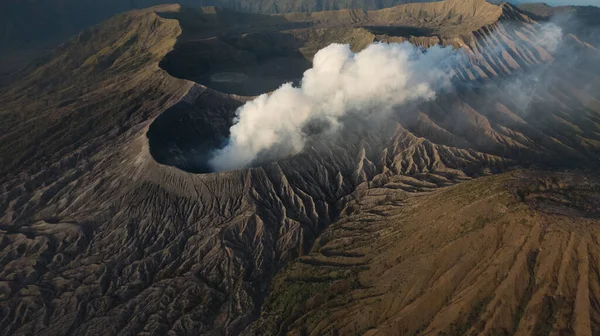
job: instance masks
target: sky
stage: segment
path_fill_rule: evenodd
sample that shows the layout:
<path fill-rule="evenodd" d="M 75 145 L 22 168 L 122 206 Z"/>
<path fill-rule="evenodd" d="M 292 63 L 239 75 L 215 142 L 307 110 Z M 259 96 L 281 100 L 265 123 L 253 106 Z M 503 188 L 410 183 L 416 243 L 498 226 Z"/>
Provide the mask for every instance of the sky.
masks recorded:
<path fill-rule="evenodd" d="M 530 1 L 520 1 L 521 3 L 536 2 L 544 2 L 550 5 L 556 6 L 561 5 L 583 5 L 581 6 L 590 5 L 599 6 L 600 8 L 600 0 L 544 0 L 532 0 Z"/>

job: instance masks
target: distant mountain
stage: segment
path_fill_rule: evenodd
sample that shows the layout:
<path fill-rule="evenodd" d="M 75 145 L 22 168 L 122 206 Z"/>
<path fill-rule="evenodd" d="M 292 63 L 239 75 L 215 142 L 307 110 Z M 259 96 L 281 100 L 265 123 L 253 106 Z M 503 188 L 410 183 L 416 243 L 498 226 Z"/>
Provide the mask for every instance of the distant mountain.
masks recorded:
<path fill-rule="evenodd" d="M 524 3 L 518 6 L 518 7 L 533 18 L 540 21 L 551 21 L 562 26 L 564 31 L 575 35 L 589 43 L 600 46 L 600 36 L 598 36 L 597 29 L 600 25 L 600 7 L 594 6 L 550 6 L 545 3 Z"/>
<path fill-rule="evenodd" d="M 133 9 L 150 7 L 155 5 L 172 3 L 168 0 L 108 0 L 104 1 L 88 0 L 5 0 L 0 2 L 0 56 L 10 50 L 37 47 L 41 44 L 53 44 L 75 34 L 81 30 L 117 14 Z M 220 6 L 240 11 L 261 13 L 309 12 L 350 8 L 356 8 L 365 10 L 384 8 L 408 2 L 425 2 L 421 0 L 283 0 L 182 0 L 177 2 L 184 5 L 197 6 Z"/>
<path fill-rule="evenodd" d="M 594 6 L 575 6 L 571 5 L 565 6 L 551 6 L 546 3 L 540 2 L 535 3 L 522 3 L 518 5 L 520 9 L 534 15 L 535 16 L 545 18 L 549 18 L 555 15 L 567 13 L 572 13 L 589 23 L 600 24 L 600 7 Z"/>

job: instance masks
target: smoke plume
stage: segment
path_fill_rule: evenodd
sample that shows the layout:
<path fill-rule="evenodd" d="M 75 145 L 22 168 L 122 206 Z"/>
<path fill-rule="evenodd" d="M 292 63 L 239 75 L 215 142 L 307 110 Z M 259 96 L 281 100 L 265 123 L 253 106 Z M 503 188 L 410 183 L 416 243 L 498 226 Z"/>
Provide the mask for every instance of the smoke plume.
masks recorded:
<path fill-rule="evenodd" d="M 556 52 L 559 46 L 563 40 L 563 32 L 562 28 L 555 24 L 551 22 L 541 25 L 539 32 L 535 37 L 534 43 L 540 46 L 548 51 L 552 53 Z"/>
<path fill-rule="evenodd" d="M 394 43 L 390 44 L 376 43 L 357 53 L 353 53 L 348 45 L 333 44 L 321 50 L 315 55 L 312 68 L 305 72 L 299 87 L 295 87 L 289 82 L 270 94 L 264 94 L 240 107 L 230 133 L 229 142 L 224 148 L 217 150 L 209 164 L 217 171 L 246 167 L 264 158 L 277 159 L 297 153 L 302 150 L 309 134 L 331 132 L 339 127 L 344 116 L 354 114 L 386 113 L 396 106 L 410 101 L 434 99 L 438 89 L 448 84 L 452 76 L 450 66 L 462 53 L 450 47 L 437 46 L 424 50 L 407 43 Z"/>
<path fill-rule="evenodd" d="M 226 147 L 215 150 L 209 164 L 215 172 L 245 167 L 290 156 L 301 151 L 309 137 L 332 134 L 343 125 L 345 117 L 349 115 L 358 116 L 366 120 L 386 115 L 396 107 L 405 103 L 432 100 L 440 89 L 447 87 L 454 76 L 453 69 L 468 67 L 470 62 L 478 62 L 469 58 L 465 51 L 439 46 L 423 49 L 407 43 L 376 43 L 357 53 L 351 51 L 349 45 L 333 44 L 317 52 L 313 61 L 313 67 L 305 72 L 299 86 L 295 87 L 289 82 L 270 94 L 264 94 L 238 108 Z M 516 105 L 526 111 L 533 97 L 551 81 L 554 69 L 550 64 L 511 75 L 500 84 L 505 92 L 509 92 Z M 572 54 L 564 45 L 563 29 L 555 23 L 549 22 L 537 25 L 536 30 L 526 37 L 512 41 L 514 48 L 518 49 L 533 45 L 553 54 Z M 496 58 L 506 52 L 506 43 L 495 43 L 504 37 L 493 32 L 482 44 L 488 47 L 478 51 L 476 57 L 487 57 Z M 476 79 L 472 85 L 479 85 Z"/>

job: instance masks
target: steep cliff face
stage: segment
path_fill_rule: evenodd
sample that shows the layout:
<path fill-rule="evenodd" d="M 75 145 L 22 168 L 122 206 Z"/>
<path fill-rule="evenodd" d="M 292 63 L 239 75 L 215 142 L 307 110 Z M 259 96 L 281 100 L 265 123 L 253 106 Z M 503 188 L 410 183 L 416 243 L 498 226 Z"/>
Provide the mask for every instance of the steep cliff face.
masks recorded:
<path fill-rule="evenodd" d="M 504 208 L 493 205 L 496 198 L 510 210 L 528 212 L 501 188 L 507 177 L 497 178 L 484 193 L 485 180 L 450 186 L 520 165 L 543 164 L 591 166 L 598 156 L 600 112 L 598 98 L 599 69 L 582 69 L 578 63 L 547 79 L 535 69 L 546 69 L 561 54 L 520 42 L 534 36 L 540 26 L 512 6 L 472 5 L 452 1 L 416 9 L 411 5 L 380 12 L 340 12 L 298 17 L 247 15 L 214 8 L 190 10 L 177 6 L 165 6 L 123 14 L 78 35 L 0 96 L 0 150 L 2 160 L 0 180 L 0 294 L 2 298 L 0 328 L 6 334 L 116 334 L 120 333 L 235 334 L 265 330 L 275 333 L 297 330 L 318 334 L 328 330 L 378 332 L 461 329 L 469 318 L 452 304 L 462 289 L 471 294 L 455 305 L 474 310 L 481 305 L 476 322 L 490 314 L 489 328 L 516 328 L 516 322 L 492 318 L 494 305 L 480 303 L 494 293 L 495 277 L 476 267 L 479 256 L 461 259 L 461 249 L 475 243 L 482 255 L 496 256 L 487 242 L 510 242 L 506 253 L 485 271 L 509 270 L 511 256 L 516 256 L 514 278 L 502 286 L 522 290 L 512 298 L 530 297 L 530 301 L 503 301 L 502 310 L 524 314 L 535 328 L 546 328 L 532 318 L 538 299 L 561 324 L 568 321 L 567 306 L 554 306 L 560 298 L 546 299 L 526 284 L 545 282 L 552 273 L 533 273 L 539 260 L 551 263 L 559 257 L 535 258 L 535 248 L 547 246 L 526 235 L 527 247 L 520 249 L 511 240 L 521 232 L 541 229 L 541 211 L 531 225 L 494 218 L 492 226 L 460 221 L 472 215 L 468 210 L 447 223 L 436 223 L 436 217 L 459 210 L 467 199 L 479 199 L 500 215 Z M 456 68 L 456 85 L 433 101 L 404 107 L 383 123 L 359 123 L 336 139 L 313 139 L 299 155 L 252 168 L 202 175 L 205 154 L 227 134 L 235 108 L 247 100 L 252 85 L 212 87 L 215 73 L 244 72 L 248 77 L 273 64 L 291 68 L 288 73 L 277 71 L 260 87 L 263 93 L 302 73 L 317 50 L 332 42 L 350 43 L 356 51 L 377 40 L 389 41 L 407 40 L 425 46 L 439 43 L 464 47 L 469 57 Z M 373 294 L 383 288 L 374 274 L 362 274 L 364 267 L 387 268 L 389 258 L 399 258 L 398 275 L 417 264 L 419 283 L 433 286 L 394 287 L 404 300 L 386 299 L 354 326 L 347 323 Z M 543 89 L 533 90 L 525 105 L 515 97 L 512 79 L 525 72 L 548 83 Z M 399 241 L 395 213 L 417 209 L 407 220 L 412 229 L 393 254 L 381 254 L 380 248 Z M 473 268 L 486 280 L 477 286 L 448 287 L 448 281 Z M 565 303 L 595 297 L 575 290 L 563 275 Z M 351 314 L 334 313 L 328 303 L 348 293 Z M 578 212 L 571 227 L 552 217 L 567 237 L 587 223 Z M 265 303 L 275 272 L 300 256 L 300 264 L 294 264 L 273 282 L 273 295 Z M 334 281 L 333 297 L 315 298 L 310 292 L 329 289 Z M 434 208 L 456 190 L 461 192 L 448 207 Z M 297 267 L 302 274 L 320 273 L 314 280 L 289 276 Z M 428 225 L 420 227 L 417 216 L 431 210 Z M 450 272 L 436 273 L 431 261 L 449 266 Z M 374 252 L 354 250 L 360 239 Z M 453 233 L 465 244 L 448 247 Z M 424 304 L 443 295 L 453 300 Z M 322 267 L 337 274 L 322 279 Z M 474 241 L 478 234 L 491 235 L 489 240 Z M 438 235 L 439 239 L 427 246 L 427 237 Z M 538 202 L 527 192 L 523 202 Z M 419 314 L 413 325 L 401 322 Z M 592 205 L 574 205 L 590 213 Z M 411 30 L 383 30 L 408 25 Z M 592 56 L 598 51 L 582 44 Z M 456 263 L 445 263 L 446 257 L 461 261 Z M 322 314 L 341 318 L 332 322 Z M 432 258 L 420 256 L 421 248 Z"/>

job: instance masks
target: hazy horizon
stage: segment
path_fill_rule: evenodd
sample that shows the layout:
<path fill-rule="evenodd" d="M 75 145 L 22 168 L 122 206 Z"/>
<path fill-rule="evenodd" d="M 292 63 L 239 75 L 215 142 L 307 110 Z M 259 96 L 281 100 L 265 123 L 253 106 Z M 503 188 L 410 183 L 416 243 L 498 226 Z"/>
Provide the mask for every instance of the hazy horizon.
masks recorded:
<path fill-rule="evenodd" d="M 574 5 L 585 6 L 596 6 L 600 7 L 600 0 L 555 0 L 537 1 L 533 0 L 535 1 L 519 1 L 522 3 L 532 3 L 543 2 L 549 5 L 556 6 Z"/>

